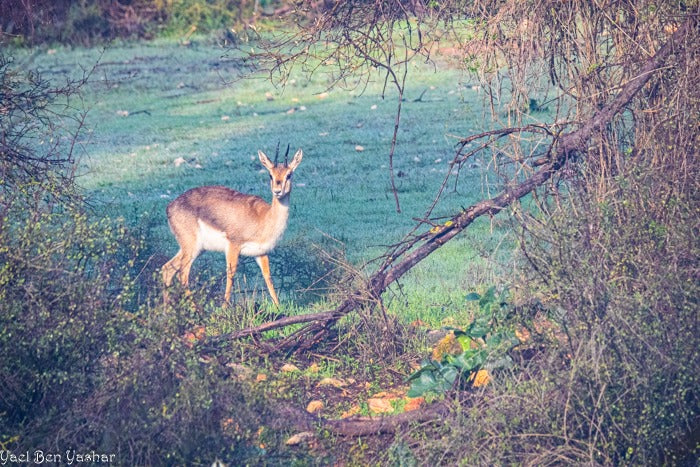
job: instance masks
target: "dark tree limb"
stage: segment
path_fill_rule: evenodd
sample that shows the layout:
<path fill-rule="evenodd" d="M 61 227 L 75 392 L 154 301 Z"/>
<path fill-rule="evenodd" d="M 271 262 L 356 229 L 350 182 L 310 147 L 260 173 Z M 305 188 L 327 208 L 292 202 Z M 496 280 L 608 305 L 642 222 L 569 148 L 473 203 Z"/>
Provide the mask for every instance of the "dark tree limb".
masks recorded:
<path fill-rule="evenodd" d="M 655 73 L 662 69 L 666 60 L 683 42 L 683 38 L 692 27 L 697 27 L 697 19 L 692 17 L 687 19 L 657 53 L 645 62 L 635 77 L 623 85 L 616 97 L 577 129 L 556 138 L 548 161 L 538 161 L 539 169 L 521 183 L 507 188 L 497 196 L 477 203 L 455 215 L 435 233 L 434 229 L 414 237 L 398 250 L 394 249 L 380 269 L 368 279 L 367 290 L 353 292 L 337 307 L 332 311 L 286 318 L 218 337 L 217 339 L 234 339 L 285 326 L 290 324 L 309 323 L 275 346 L 278 350 L 307 349 L 314 345 L 329 328 L 341 318 L 366 303 L 366 296 L 378 298 L 391 285 L 417 264 L 461 232 L 481 216 L 494 215 L 514 202 L 524 197 L 546 182 L 572 157 L 585 154 L 589 140 L 593 137 L 595 132 L 604 131 L 606 126 L 625 108 Z M 498 132 L 491 131 L 480 136 L 492 136 Z M 501 130 L 512 133 L 513 128 Z"/>
<path fill-rule="evenodd" d="M 365 436 L 386 433 L 394 433 L 406 425 L 413 423 L 436 421 L 444 418 L 449 412 L 449 408 L 447 404 L 438 402 L 413 411 L 392 415 L 373 417 L 352 417 L 344 419 L 323 420 L 322 425 L 323 427 L 334 433 L 346 436 Z"/>
<path fill-rule="evenodd" d="M 296 324 L 300 324 L 312 322 L 322 322 L 333 318 L 333 312 L 321 312 L 317 313 L 313 313 L 300 315 L 288 316 L 281 318 L 252 327 L 231 333 L 212 337 L 207 340 L 207 344 L 214 344 L 226 340 L 237 339 L 257 335 L 263 332 L 290 326 Z"/>
<path fill-rule="evenodd" d="M 393 415 L 369 417 L 363 416 L 354 416 L 343 419 L 328 419 L 310 414 L 304 410 L 288 404 L 279 405 L 272 408 L 274 419 L 272 425 L 275 429 L 298 430 L 306 431 L 319 427 L 338 435 L 347 436 L 365 436 L 389 433 L 394 433 L 409 424 L 436 421 L 444 418 L 449 412 L 448 402 L 442 401 L 423 406 L 416 410 Z"/>

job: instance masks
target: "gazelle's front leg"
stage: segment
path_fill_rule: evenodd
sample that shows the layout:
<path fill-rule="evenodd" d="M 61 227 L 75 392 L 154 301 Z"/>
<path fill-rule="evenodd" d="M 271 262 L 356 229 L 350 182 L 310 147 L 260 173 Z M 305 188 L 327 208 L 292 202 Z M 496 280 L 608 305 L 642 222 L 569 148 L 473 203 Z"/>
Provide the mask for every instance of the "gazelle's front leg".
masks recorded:
<path fill-rule="evenodd" d="M 226 274 L 227 272 L 225 295 L 225 302 L 229 303 L 231 294 L 233 280 L 237 267 L 240 251 L 240 247 L 230 242 L 229 242 L 225 252 L 226 256 L 226 261 L 227 267 Z"/>
<path fill-rule="evenodd" d="M 267 255 L 255 257 L 256 262 L 260 268 L 269 292 L 275 305 L 279 306 L 279 301 L 274 289 L 270 274 L 269 260 Z"/>

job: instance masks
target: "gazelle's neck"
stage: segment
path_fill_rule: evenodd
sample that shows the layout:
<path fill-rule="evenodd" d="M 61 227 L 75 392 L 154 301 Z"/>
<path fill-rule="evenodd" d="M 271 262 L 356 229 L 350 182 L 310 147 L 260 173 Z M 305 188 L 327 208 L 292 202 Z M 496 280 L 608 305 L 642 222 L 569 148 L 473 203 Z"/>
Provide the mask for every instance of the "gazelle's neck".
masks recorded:
<path fill-rule="evenodd" d="M 279 198 L 273 195 L 272 200 L 271 207 L 272 205 L 272 210 L 278 210 L 282 209 L 287 210 L 289 209 L 290 194 L 289 193 L 284 196 L 285 197 Z"/>
<path fill-rule="evenodd" d="M 289 197 L 288 195 L 280 199 L 274 196 L 265 221 L 261 223 L 261 230 L 255 245 L 246 245 L 245 249 L 241 250 L 242 254 L 252 256 L 258 256 L 261 254 L 265 254 L 273 248 L 286 230 L 289 211 Z"/>
<path fill-rule="evenodd" d="M 268 224 L 273 231 L 283 232 L 286 227 L 289 211 L 289 194 L 280 199 L 274 196 L 273 197 L 269 213 L 269 219 Z"/>

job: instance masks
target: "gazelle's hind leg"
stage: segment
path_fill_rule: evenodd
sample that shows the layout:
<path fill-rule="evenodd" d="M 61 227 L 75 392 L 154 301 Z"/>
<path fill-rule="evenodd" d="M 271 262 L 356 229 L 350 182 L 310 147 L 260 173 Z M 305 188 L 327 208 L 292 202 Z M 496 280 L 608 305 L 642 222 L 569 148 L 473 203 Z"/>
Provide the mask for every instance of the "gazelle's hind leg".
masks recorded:
<path fill-rule="evenodd" d="M 181 262 L 179 272 L 180 280 L 183 286 L 187 288 L 189 284 L 189 277 L 191 268 L 195 258 L 198 255 L 199 251 L 194 252 L 194 254 L 190 253 L 189 254 L 183 253 L 181 258 Z"/>
<path fill-rule="evenodd" d="M 180 278 L 182 281 L 181 269 L 183 252 L 180 249 L 177 254 L 169 261 L 162 267 L 162 276 L 165 287 L 163 291 L 163 297 L 164 303 L 169 303 L 169 296 L 168 289 L 172 284 L 173 279 L 176 273 L 180 273 Z"/>
<path fill-rule="evenodd" d="M 269 263 L 269 259 L 267 255 L 255 257 L 256 262 L 260 268 L 262 272 L 263 277 L 267 286 L 268 290 L 275 305 L 279 306 L 279 301 L 277 296 L 271 279 Z"/>
<path fill-rule="evenodd" d="M 180 247 L 178 253 L 162 267 L 162 277 L 167 288 L 171 285 L 174 275 L 178 274 L 181 282 L 186 289 L 188 285 L 190 269 L 194 260 L 198 255 L 200 251 L 200 247 L 198 243 L 198 227 L 197 218 L 188 213 L 173 209 L 168 212 L 170 227 Z"/>
<path fill-rule="evenodd" d="M 180 271 L 181 266 L 182 250 L 180 250 L 175 256 L 162 267 L 162 273 L 163 281 L 166 287 L 170 287 L 171 286 L 174 275 Z"/>

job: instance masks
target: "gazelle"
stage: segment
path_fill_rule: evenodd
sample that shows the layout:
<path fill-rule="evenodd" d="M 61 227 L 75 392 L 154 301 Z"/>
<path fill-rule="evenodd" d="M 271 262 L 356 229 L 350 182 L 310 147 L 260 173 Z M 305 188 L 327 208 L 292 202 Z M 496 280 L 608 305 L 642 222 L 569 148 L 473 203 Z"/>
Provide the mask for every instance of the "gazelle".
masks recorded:
<path fill-rule="evenodd" d="M 278 306 L 279 302 L 270 275 L 269 259 L 267 255 L 281 238 L 287 226 L 290 193 L 292 188 L 292 176 L 302 159 L 303 154 L 300 148 L 288 165 L 286 159 L 284 164 L 273 163 L 262 151 L 258 151 L 260 162 L 269 171 L 272 200 L 271 205 L 258 196 L 244 194 L 222 186 L 203 186 L 186 191 L 167 206 L 168 223 L 180 247 L 179 252 L 161 268 L 165 286 L 170 286 L 176 272 L 183 286 L 187 287 L 192 263 L 202 250 L 221 251 L 226 255 L 227 274 L 225 294 L 226 303 L 230 300 L 233 279 L 240 255 L 255 257 L 273 301 Z"/>

